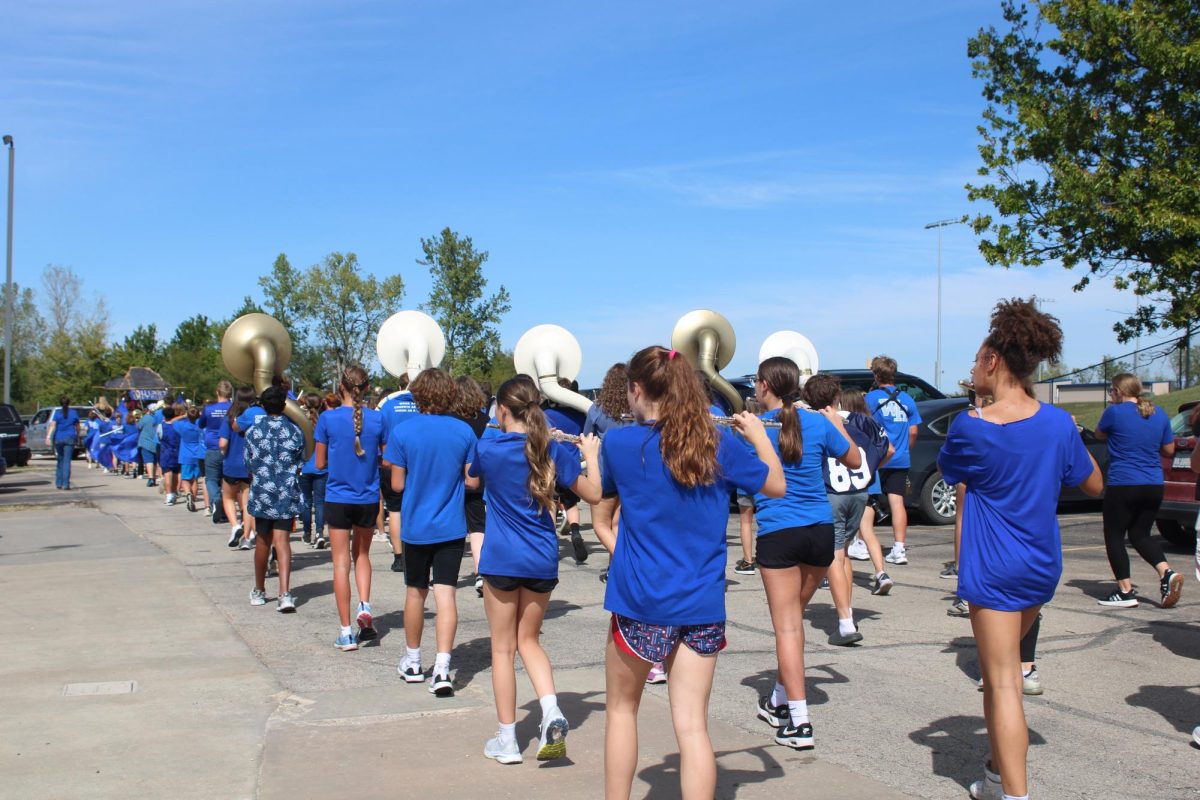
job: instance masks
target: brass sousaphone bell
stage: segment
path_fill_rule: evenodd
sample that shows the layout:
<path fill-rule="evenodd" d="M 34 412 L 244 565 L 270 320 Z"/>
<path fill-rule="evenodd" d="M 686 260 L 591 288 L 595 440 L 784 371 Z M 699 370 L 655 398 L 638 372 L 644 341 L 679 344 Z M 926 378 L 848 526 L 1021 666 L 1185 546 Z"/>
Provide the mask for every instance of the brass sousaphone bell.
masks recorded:
<path fill-rule="evenodd" d="M 221 355 L 226 368 L 236 380 L 252 385 L 258 395 L 272 385 L 274 378 L 281 377 L 291 358 L 292 344 L 287 331 L 279 321 L 268 315 L 260 313 L 250 313 L 239 318 L 229 325 L 222 338 Z M 299 427 L 305 437 L 305 459 L 311 455 L 314 445 L 312 423 L 304 409 L 295 401 L 289 398 L 286 402 L 284 415 Z"/>
<path fill-rule="evenodd" d="M 808 379 L 818 372 L 819 364 L 818 356 L 815 346 L 806 336 L 795 331 L 782 330 L 771 334 L 764 340 L 759 352 L 759 363 L 776 356 L 787 358 L 796 364 L 800 372 L 800 386 L 804 385 Z"/>
<path fill-rule="evenodd" d="M 549 324 L 542 324 L 530 329 L 520 338 L 514 350 L 514 365 L 517 372 L 532 377 L 543 395 L 550 400 L 560 405 L 572 408 L 586 414 L 593 403 L 589 398 L 558 385 L 558 378 L 573 380 L 578 374 L 582 364 L 582 353 L 578 342 L 570 332 L 560 326 Z"/>
<path fill-rule="evenodd" d="M 698 370 L 708 378 L 712 386 L 729 404 L 733 413 L 741 412 L 745 406 L 738 390 L 720 375 L 719 371 L 728 365 L 732 359 L 736 348 L 736 339 L 732 326 L 724 316 L 712 310 L 694 310 L 686 314 L 677 321 L 671 336 L 671 347 L 686 358 Z"/>
<path fill-rule="evenodd" d="M 397 378 L 405 374 L 411 382 L 421 371 L 439 366 L 445 354 L 446 344 L 444 335 L 437 322 L 427 314 L 413 310 L 404 310 L 391 315 L 383 324 L 377 336 L 377 357 L 385 371 Z M 388 400 L 400 392 L 394 392 L 383 399 Z"/>

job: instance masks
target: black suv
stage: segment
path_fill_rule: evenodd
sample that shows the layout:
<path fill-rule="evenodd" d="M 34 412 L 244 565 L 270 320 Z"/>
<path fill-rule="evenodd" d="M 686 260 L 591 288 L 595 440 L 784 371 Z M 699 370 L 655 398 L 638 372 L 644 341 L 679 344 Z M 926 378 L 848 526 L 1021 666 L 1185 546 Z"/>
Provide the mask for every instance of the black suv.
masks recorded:
<path fill-rule="evenodd" d="M 31 451 L 27 444 L 25 425 L 15 407 L 10 404 L 0 403 L 0 452 L 9 466 L 24 466 L 28 464 L 31 458 Z"/>

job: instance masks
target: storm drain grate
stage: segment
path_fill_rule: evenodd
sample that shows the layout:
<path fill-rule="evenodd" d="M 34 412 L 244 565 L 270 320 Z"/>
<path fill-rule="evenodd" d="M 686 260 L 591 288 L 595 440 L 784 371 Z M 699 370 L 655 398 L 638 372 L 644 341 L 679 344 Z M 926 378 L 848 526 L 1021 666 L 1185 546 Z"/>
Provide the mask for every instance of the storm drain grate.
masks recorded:
<path fill-rule="evenodd" d="M 128 680 L 124 681 L 75 683 L 68 684 L 64 686 L 62 694 L 67 697 L 128 694 L 136 692 L 137 686 L 136 681 Z"/>

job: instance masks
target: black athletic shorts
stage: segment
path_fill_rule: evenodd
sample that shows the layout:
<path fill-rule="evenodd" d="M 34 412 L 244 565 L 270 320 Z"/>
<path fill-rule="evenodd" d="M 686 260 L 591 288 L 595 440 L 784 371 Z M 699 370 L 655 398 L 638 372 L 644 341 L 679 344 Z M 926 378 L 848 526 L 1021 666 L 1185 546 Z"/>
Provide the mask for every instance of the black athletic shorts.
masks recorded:
<path fill-rule="evenodd" d="M 483 580 L 495 590 L 505 592 L 509 592 L 524 589 L 537 593 L 550 593 L 555 589 L 558 583 L 558 579 L 541 579 L 492 575 L 482 575 Z"/>
<path fill-rule="evenodd" d="M 885 468 L 879 470 L 879 475 L 882 493 L 888 495 L 897 495 L 904 496 L 907 494 L 908 472 L 908 468 L 898 469 L 889 469 Z"/>
<path fill-rule="evenodd" d="M 222 481 L 226 484 L 233 486 L 245 485 L 248 486 L 251 482 L 249 477 L 233 477 L 226 475 L 222 475 Z"/>
<path fill-rule="evenodd" d="M 326 501 L 324 505 L 324 516 L 327 527 L 331 529 L 348 530 L 355 527 L 360 528 L 374 529 L 376 523 L 378 508 L 376 503 L 357 504 Z"/>
<path fill-rule="evenodd" d="M 759 567 L 767 569 L 780 569 L 798 566 L 827 567 L 834 561 L 834 529 L 832 523 L 820 523 L 811 525 L 787 528 L 758 536 L 756 542 L 756 560 Z"/>
<path fill-rule="evenodd" d="M 272 535 L 274 531 L 282 531 L 290 535 L 293 525 L 293 518 L 281 518 L 277 519 L 260 517 L 255 517 L 255 529 L 258 535 L 263 536 L 268 536 Z"/>
<path fill-rule="evenodd" d="M 481 493 L 467 492 L 465 496 L 465 510 L 468 532 L 473 533 L 484 532 L 486 523 L 486 505 Z"/>
<path fill-rule="evenodd" d="M 418 544 L 403 542 L 403 548 L 405 563 L 405 586 L 420 589 L 427 589 L 431 584 L 439 584 L 457 586 L 460 567 L 464 555 L 466 539 L 462 538 L 431 544 Z M 326 512 L 328 520 L 328 503 Z"/>
<path fill-rule="evenodd" d="M 559 502 L 561 502 L 565 509 L 573 509 L 579 504 L 580 500 L 579 496 L 573 492 L 570 488 L 562 485 L 557 485 L 556 490 Z"/>
<path fill-rule="evenodd" d="M 391 467 L 381 465 L 380 470 L 380 487 L 384 508 L 391 513 L 400 513 L 402 506 L 403 491 L 399 492 L 393 491 L 391 481 Z"/>

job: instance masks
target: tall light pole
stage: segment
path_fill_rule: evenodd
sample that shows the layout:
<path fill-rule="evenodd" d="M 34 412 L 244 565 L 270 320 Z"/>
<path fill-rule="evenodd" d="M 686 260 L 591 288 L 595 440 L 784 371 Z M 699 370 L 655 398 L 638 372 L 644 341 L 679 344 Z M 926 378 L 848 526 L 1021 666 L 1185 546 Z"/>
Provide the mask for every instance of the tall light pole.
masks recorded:
<path fill-rule="evenodd" d="M 940 390 L 942 375 L 942 233 L 941 228 L 952 225 L 965 223 L 968 217 L 939 220 L 925 225 L 925 229 L 937 228 L 938 232 L 937 257 L 937 310 L 936 333 L 936 347 L 934 385 Z"/>
<path fill-rule="evenodd" d="M 13 223 L 15 150 L 13 136 L 4 134 L 2 141 L 8 148 L 8 188 L 5 301 L 4 358 L 4 374 L 3 395 L 5 403 L 11 403 L 11 362 L 13 315 L 14 302 L 12 281 Z"/>

